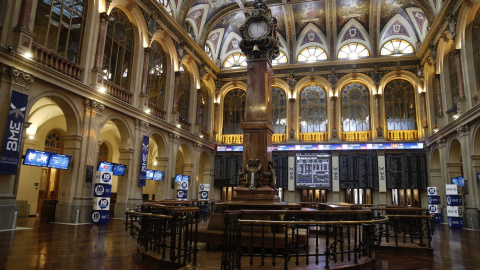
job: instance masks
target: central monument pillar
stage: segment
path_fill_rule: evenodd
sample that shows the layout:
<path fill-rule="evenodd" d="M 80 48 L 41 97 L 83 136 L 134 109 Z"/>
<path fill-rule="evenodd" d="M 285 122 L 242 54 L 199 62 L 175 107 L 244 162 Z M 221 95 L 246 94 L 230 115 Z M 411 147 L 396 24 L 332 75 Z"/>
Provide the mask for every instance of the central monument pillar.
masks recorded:
<path fill-rule="evenodd" d="M 255 9 L 251 12 L 245 14 L 246 19 L 240 30 L 242 37 L 240 48 L 247 57 L 247 88 L 245 110 L 245 116 L 242 128 L 244 134 L 242 170 L 239 174 L 239 186 L 235 188 L 232 200 L 252 200 L 279 201 L 278 191 L 275 185 L 276 179 L 272 159 L 272 136 L 273 132 L 272 121 L 271 95 L 272 67 L 271 61 L 279 55 L 278 40 L 276 32 L 277 20 L 271 16 L 271 11 L 266 7 L 264 2 L 256 0 L 254 4 Z"/>

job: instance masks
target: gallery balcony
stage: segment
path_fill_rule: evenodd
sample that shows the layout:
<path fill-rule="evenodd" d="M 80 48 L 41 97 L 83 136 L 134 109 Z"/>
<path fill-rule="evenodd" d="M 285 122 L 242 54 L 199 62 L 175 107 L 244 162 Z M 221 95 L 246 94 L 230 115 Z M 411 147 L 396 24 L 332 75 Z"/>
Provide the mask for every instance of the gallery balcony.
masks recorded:
<path fill-rule="evenodd" d="M 303 142 L 326 142 L 328 139 L 328 132 L 311 132 L 309 133 L 300 133 L 300 141 Z"/>
<path fill-rule="evenodd" d="M 387 130 L 386 133 L 386 139 L 390 141 L 404 141 L 417 140 L 418 138 L 418 131 L 416 130 Z"/>
<path fill-rule="evenodd" d="M 345 141 L 353 142 L 356 141 L 360 142 L 363 141 L 368 141 L 372 140 L 372 132 L 370 131 L 351 131 L 347 132 L 342 132 L 342 140 Z"/>

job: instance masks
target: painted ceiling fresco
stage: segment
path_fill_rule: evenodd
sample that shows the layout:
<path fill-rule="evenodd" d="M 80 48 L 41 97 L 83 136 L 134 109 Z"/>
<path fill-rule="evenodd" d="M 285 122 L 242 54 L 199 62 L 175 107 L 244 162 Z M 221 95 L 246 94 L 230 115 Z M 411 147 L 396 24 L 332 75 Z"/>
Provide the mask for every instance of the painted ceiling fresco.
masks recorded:
<path fill-rule="evenodd" d="M 426 34 L 427 29 L 440 9 L 443 1 L 439 0 L 281 0 L 266 0 L 267 5 L 278 20 L 278 33 L 284 41 L 281 46 L 286 46 L 285 51 L 296 52 L 297 48 L 308 43 L 317 44 L 324 46 L 338 45 L 347 40 L 354 42 L 384 42 L 392 38 L 397 38 L 403 36 L 412 43 L 422 41 Z M 208 39 L 216 56 L 222 61 L 226 53 L 239 52 L 238 43 L 239 28 L 245 20 L 244 12 L 252 9 L 254 0 L 171 0 L 182 6 L 178 10 L 188 10 L 182 19 L 192 22 L 197 30 L 197 41 L 202 48 Z M 376 33 L 377 37 L 371 37 L 372 33 Z M 290 59 L 296 56 L 286 55 Z M 379 46 L 377 43 L 370 46 Z M 186 23 L 182 21 L 180 25 Z"/>
<path fill-rule="evenodd" d="M 339 33 L 346 24 L 352 19 L 356 20 L 364 27 L 367 32 L 369 32 L 369 20 L 370 0 L 336 0 L 337 14 L 337 33 Z"/>

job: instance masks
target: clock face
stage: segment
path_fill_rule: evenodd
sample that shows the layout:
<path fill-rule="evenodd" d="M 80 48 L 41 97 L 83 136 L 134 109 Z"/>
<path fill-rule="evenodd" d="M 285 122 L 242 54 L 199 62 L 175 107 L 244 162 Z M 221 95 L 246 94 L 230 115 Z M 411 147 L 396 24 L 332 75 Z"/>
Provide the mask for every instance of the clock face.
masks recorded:
<path fill-rule="evenodd" d="M 268 29 L 267 28 L 267 24 L 263 21 L 259 21 L 255 22 L 252 22 L 249 26 L 248 31 L 249 35 L 253 38 L 258 38 L 266 34 Z"/>

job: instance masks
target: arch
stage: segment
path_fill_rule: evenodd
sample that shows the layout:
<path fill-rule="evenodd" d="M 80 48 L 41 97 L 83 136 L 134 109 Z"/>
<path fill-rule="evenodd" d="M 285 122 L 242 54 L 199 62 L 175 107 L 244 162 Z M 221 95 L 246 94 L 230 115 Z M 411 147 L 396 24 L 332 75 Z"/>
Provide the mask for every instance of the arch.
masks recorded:
<path fill-rule="evenodd" d="M 200 87 L 200 81 L 201 79 L 199 75 L 199 71 L 195 61 L 190 55 L 186 55 L 181 59 L 181 63 L 180 64 L 187 68 L 190 74 L 192 75 L 195 88 L 195 89 L 199 89 Z"/>
<path fill-rule="evenodd" d="M 475 155 L 480 155 L 480 125 L 477 124 L 472 130 L 473 130 L 473 149 L 472 154 Z"/>
<path fill-rule="evenodd" d="M 385 86 L 384 101 L 384 106 L 385 118 L 387 130 L 416 130 L 417 128 L 416 120 L 417 120 L 416 91 L 411 83 L 403 79 L 395 79 L 397 80 L 392 80 Z"/>
<path fill-rule="evenodd" d="M 48 91 L 44 92 L 40 92 L 30 97 L 27 104 L 27 110 L 26 115 L 30 115 L 30 110 L 32 109 L 33 105 L 37 103 L 40 99 L 44 98 L 48 98 L 52 100 L 62 110 L 64 117 L 69 119 L 69 121 L 66 121 L 66 135 L 78 135 L 81 129 L 80 126 L 80 120 L 79 115 L 81 115 L 80 110 L 78 110 L 70 96 L 62 94 L 61 91 Z M 70 119 L 75 119 L 71 122 Z"/>
<path fill-rule="evenodd" d="M 282 88 L 281 89 L 287 94 L 288 98 L 291 98 L 291 94 L 289 90 L 290 88 L 288 84 L 283 80 L 278 78 L 273 78 L 271 83 L 272 87 Z"/>
<path fill-rule="evenodd" d="M 379 94 L 383 94 L 383 91 L 385 87 L 390 81 L 398 79 L 403 79 L 411 83 L 413 87 L 418 91 L 415 92 L 420 93 L 424 91 L 423 87 L 420 83 L 417 76 L 411 72 L 409 71 L 402 70 L 400 75 L 400 77 L 396 71 L 392 71 L 383 76 L 378 87 L 377 92 Z"/>
<path fill-rule="evenodd" d="M 213 53 L 215 59 L 220 59 L 220 52 L 219 52 L 222 42 L 225 30 L 225 28 L 220 28 L 218 29 L 212 30 L 208 35 L 208 37 L 205 42 L 206 46 L 208 44 L 213 51 L 212 53 Z"/>
<path fill-rule="evenodd" d="M 371 108 L 372 98 L 367 85 L 357 81 L 352 81 L 344 85 L 339 90 L 341 91 L 341 95 L 339 95 L 340 103 L 340 113 L 342 124 L 342 131 L 372 131 L 372 119 Z"/>
<path fill-rule="evenodd" d="M 375 84 L 371 78 L 366 75 L 361 73 L 360 74 L 356 73 L 358 74 L 353 74 L 344 76 L 338 80 L 337 84 L 336 93 L 334 93 L 334 96 L 338 96 L 339 91 L 347 84 L 351 83 L 352 82 L 359 82 L 365 84 L 369 90 L 370 95 L 376 94 L 377 90 Z"/>
<path fill-rule="evenodd" d="M 234 53 L 242 53 L 239 46 L 241 40 L 242 40 L 241 36 L 234 32 L 232 32 L 226 37 L 228 38 L 224 38 L 222 49 L 218 57 L 223 66 L 224 61 L 228 58 L 227 57 Z M 239 42 L 237 43 L 238 42 L 233 43 L 234 39 Z M 230 43 L 232 43 L 232 47 L 229 47 Z"/>
<path fill-rule="evenodd" d="M 440 152 L 438 148 L 433 148 L 431 152 L 430 168 L 433 169 L 441 169 L 442 165 L 441 166 Z"/>
<path fill-rule="evenodd" d="M 305 76 L 296 83 L 295 88 L 292 94 L 292 97 L 295 98 L 299 97 L 300 91 L 304 89 L 307 85 L 313 83 L 317 83 L 321 85 L 327 92 L 326 94 L 330 97 L 330 96 L 334 95 L 329 82 L 323 77 L 321 76 Z"/>
<path fill-rule="evenodd" d="M 137 5 L 132 6 L 129 0 L 118 0 L 112 2 L 107 12 L 110 16 L 111 11 L 115 8 L 119 8 L 126 14 L 129 21 L 138 28 L 133 30 L 138 30 L 134 37 L 139 38 L 138 42 L 142 41 L 141 45 L 145 48 L 149 46 L 149 39 L 148 28 L 142 13 L 140 9 Z M 137 44 L 139 43 L 134 43 Z"/>
<path fill-rule="evenodd" d="M 449 151 L 448 162 L 451 163 L 461 163 L 461 159 L 462 153 L 461 148 L 461 144 L 458 140 L 458 139 L 455 138 L 451 140 L 449 146 L 448 145 Z"/>
<path fill-rule="evenodd" d="M 359 43 L 365 46 L 369 52 L 370 57 L 373 51 L 369 41 L 369 35 L 362 25 L 356 20 L 350 20 L 343 28 L 340 32 L 338 36 L 338 42 L 336 48 L 337 48 L 336 57 L 342 47 L 347 44 L 354 42 Z M 349 29 L 356 29 L 354 35 Z"/>
<path fill-rule="evenodd" d="M 173 68 L 174 71 L 178 71 L 179 67 L 178 65 L 179 61 L 174 43 L 173 41 L 166 31 L 162 30 L 158 30 L 154 32 L 152 38 L 152 42 L 148 45 L 150 46 L 153 41 L 157 41 L 161 44 L 163 49 L 168 56 L 169 60 L 169 64 L 168 68 Z"/>
<path fill-rule="evenodd" d="M 327 40 L 322 31 L 312 23 L 309 23 L 302 31 L 299 36 L 297 40 L 297 46 L 295 50 L 295 57 L 298 57 L 298 55 L 304 48 L 311 47 L 319 47 L 325 51 L 327 55 L 330 55 L 327 44 Z"/>
<path fill-rule="evenodd" d="M 386 24 L 384 28 L 380 34 L 381 39 L 378 44 L 378 48 L 380 52 L 383 45 L 388 41 L 394 39 L 400 39 L 408 41 L 413 47 L 418 41 L 415 31 L 412 27 L 410 23 L 402 16 L 400 14 L 396 14 L 395 16 L 391 18 L 389 22 Z M 391 28 L 394 28 L 396 23 L 400 23 L 400 26 L 397 26 L 400 32 L 402 28 L 406 30 L 406 34 L 392 34 L 387 36 L 388 32 Z"/>
<path fill-rule="evenodd" d="M 229 82 L 222 86 L 219 92 L 217 98 L 219 99 L 215 102 L 219 103 L 221 101 L 223 104 L 223 99 L 227 93 L 231 90 L 239 88 L 246 92 L 247 90 L 247 84 L 243 82 L 239 81 L 231 81 L 233 82 Z"/>
<path fill-rule="evenodd" d="M 133 138 L 132 131 L 130 126 L 126 120 L 122 115 L 110 115 L 106 117 L 100 122 L 99 130 L 102 130 L 105 125 L 110 121 L 112 121 L 115 125 L 119 131 L 121 135 L 121 147 L 124 148 L 130 148 L 132 147 L 131 142 L 131 138 Z"/>
<path fill-rule="evenodd" d="M 158 156 L 165 157 L 167 156 L 167 145 L 168 140 L 166 139 L 164 134 L 157 131 L 158 130 L 153 130 L 153 131 L 148 133 L 147 136 L 154 140 L 157 145 L 158 151 Z"/>
<path fill-rule="evenodd" d="M 180 150 L 183 155 L 183 159 L 184 163 L 192 163 L 192 159 L 191 156 L 192 150 L 189 144 L 184 142 L 179 145 L 178 150 L 179 152 Z M 182 169 L 183 171 L 183 168 Z"/>

